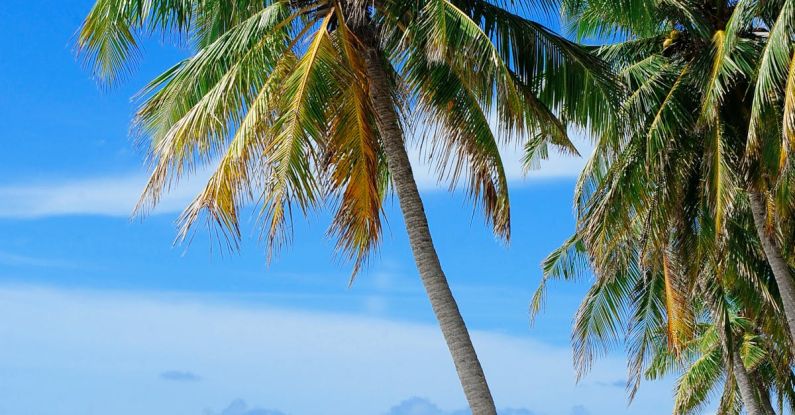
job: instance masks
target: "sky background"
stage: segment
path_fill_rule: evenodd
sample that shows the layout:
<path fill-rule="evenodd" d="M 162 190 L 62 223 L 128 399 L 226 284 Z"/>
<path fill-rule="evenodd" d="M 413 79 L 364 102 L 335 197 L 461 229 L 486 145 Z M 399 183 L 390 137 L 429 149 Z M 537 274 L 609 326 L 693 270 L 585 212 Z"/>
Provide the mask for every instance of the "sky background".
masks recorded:
<path fill-rule="evenodd" d="M 202 175 L 181 185 L 147 218 L 130 219 L 130 213 L 147 175 L 142 156 L 128 137 L 129 122 L 136 104 L 129 99 L 143 84 L 188 52 L 154 41 L 145 42 L 145 58 L 131 78 L 111 91 L 101 91 L 74 57 L 73 36 L 90 7 L 91 1 L 12 0 L 0 6 L 0 78 L 3 88 L 0 97 L 0 354 L 0 415 L 136 414 L 205 415 L 306 415 L 315 414 L 460 415 L 466 404 L 449 357 L 416 273 L 396 200 L 389 201 L 384 243 L 367 268 L 349 288 L 350 265 L 333 256 L 334 242 L 326 239 L 328 212 L 313 213 L 306 221 L 296 216 L 293 244 L 268 266 L 253 219 L 244 223 L 245 237 L 240 252 L 219 251 L 206 232 L 199 231 L 190 245 L 173 246 L 178 212 L 200 188 Z M 534 326 L 529 323 L 528 304 L 541 276 L 540 261 L 573 231 L 572 191 L 581 160 L 557 156 L 523 179 L 517 149 L 504 149 L 512 184 L 513 238 L 509 247 L 497 241 L 460 193 L 447 193 L 421 164 L 416 170 L 438 252 L 482 360 L 501 414 L 536 415 L 669 414 L 672 382 L 645 384 L 633 406 L 627 408 L 624 390 L 625 364 L 620 353 L 600 361 L 590 375 L 576 384 L 569 344 L 572 317 L 586 288 L 584 284 L 553 284 L 546 309 Z"/>

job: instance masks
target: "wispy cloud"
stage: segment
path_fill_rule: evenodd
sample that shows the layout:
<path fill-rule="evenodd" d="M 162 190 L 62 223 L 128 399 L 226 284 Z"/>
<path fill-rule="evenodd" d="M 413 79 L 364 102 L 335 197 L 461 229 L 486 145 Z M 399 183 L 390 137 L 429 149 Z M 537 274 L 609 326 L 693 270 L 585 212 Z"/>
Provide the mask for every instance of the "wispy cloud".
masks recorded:
<path fill-rule="evenodd" d="M 135 172 L 130 174 L 98 178 L 57 179 L 47 182 L 20 183 L 9 185 L 0 185 L 0 200 L 4 200 L 0 207 L 0 218 L 30 219 L 55 216 L 80 215 L 95 215 L 129 217 L 132 213 L 147 179 L 141 172 Z M 155 213 L 180 211 L 199 190 L 201 184 L 199 179 L 187 181 L 184 186 L 177 186 L 164 197 Z"/>
<path fill-rule="evenodd" d="M 0 251 L 0 266 L 21 267 L 49 268 L 68 269 L 80 268 L 80 265 L 71 261 L 45 258 L 25 255 L 4 251 Z"/>
<path fill-rule="evenodd" d="M 347 315 L 297 311 L 182 294 L 149 293 L 129 294 L 37 288 L 0 287 L 0 335 L 3 339 L 0 372 L 5 373 L 0 390 L 0 400 L 8 413 L 56 414 L 47 402 L 59 401 L 58 413 L 85 413 L 98 406 L 113 414 L 200 414 L 206 408 L 220 408 L 236 396 L 256 397 L 256 401 L 293 415 L 324 413 L 354 415 L 377 414 L 410 396 L 425 396 L 447 415 L 466 407 L 455 372 L 439 330 L 434 326 Z M 571 415 L 573 405 L 583 405 L 593 413 L 630 414 L 656 413 L 669 404 L 669 384 L 649 384 L 628 410 L 622 389 L 576 385 L 568 345 L 551 346 L 527 338 L 477 331 L 472 334 L 500 408 L 526 408 L 548 415 Z M 190 368 L 193 373 L 202 373 L 202 381 L 193 383 L 190 388 L 171 387 L 154 376 L 166 367 Z M 608 359 L 595 366 L 591 376 L 595 382 L 619 378 L 626 369 L 622 360 Z"/>
<path fill-rule="evenodd" d="M 130 216 L 147 179 L 145 172 L 137 171 L 132 173 L 105 177 L 72 178 L 54 177 L 51 181 L 22 182 L 0 185 L 0 219 L 31 219 L 56 216 L 79 215 L 96 215 L 122 217 Z M 516 185 L 534 180 L 567 177 L 575 177 L 584 165 L 585 159 L 566 155 L 554 154 L 537 169 L 526 173 L 522 165 L 522 155 L 519 147 L 507 147 L 502 149 L 503 159 L 508 179 Z M 179 212 L 199 193 L 210 171 L 206 169 L 176 186 L 163 198 L 154 214 Z M 415 176 L 422 190 L 429 192 L 448 187 L 438 182 L 438 176 L 417 149 L 410 151 L 415 166 Z M 580 138 L 577 143 L 584 157 L 591 151 L 591 144 Z"/>
<path fill-rule="evenodd" d="M 529 171 L 525 167 L 523 161 L 523 150 L 520 146 L 512 145 L 503 145 L 500 150 L 506 175 L 509 181 L 516 186 L 532 181 L 559 178 L 572 178 L 577 176 L 584 166 L 588 156 L 593 150 L 592 144 L 587 140 L 579 135 L 572 134 L 573 139 L 582 157 L 577 157 L 572 155 L 560 154 L 556 151 L 552 151 L 548 160 L 542 160 L 537 168 Z M 446 188 L 446 186 L 439 183 L 437 172 L 423 156 L 419 149 L 414 148 L 410 152 L 413 164 L 419 167 L 414 170 L 418 185 L 425 190 Z"/>

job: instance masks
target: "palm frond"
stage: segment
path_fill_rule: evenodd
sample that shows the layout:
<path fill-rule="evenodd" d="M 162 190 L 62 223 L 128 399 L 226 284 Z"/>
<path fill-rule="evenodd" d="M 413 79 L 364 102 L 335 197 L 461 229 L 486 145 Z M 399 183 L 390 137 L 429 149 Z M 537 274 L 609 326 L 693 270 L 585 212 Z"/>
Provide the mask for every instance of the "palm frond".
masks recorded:
<path fill-rule="evenodd" d="M 543 309 L 545 305 L 547 286 L 550 280 L 561 280 L 570 281 L 580 279 L 588 269 L 588 261 L 584 244 L 576 234 L 569 238 L 557 249 L 548 255 L 542 263 L 542 278 L 537 289 L 534 293 L 530 305 L 530 319 L 532 324 L 537 316 Z"/>
<path fill-rule="evenodd" d="M 148 156 L 154 168 L 136 210 L 140 211 L 157 203 L 164 189 L 176 182 L 187 172 L 193 172 L 197 164 L 207 164 L 222 151 L 232 131 L 239 127 L 250 105 L 267 81 L 269 74 L 288 49 L 286 28 L 292 18 L 280 3 L 263 10 L 226 33 L 194 57 L 178 64 L 150 83 L 140 94 L 148 97 L 138 111 L 135 122 L 139 136 L 152 138 Z"/>
<path fill-rule="evenodd" d="M 78 51 L 84 57 L 86 65 L 90 67 L 93 74 L 99 82 L 110 85 L 127 75 L 140 56 L 137 38 L 141 31 L 150 31 L 158 30 L 178 35 L 187 33 L 190 29 L 196 3 L 189 0 L 98 0 L 84 21 L 77 38 Z"/>
<path fill-rule="evenodd" d="M 342 87 L 341 95 L 333 100 L 329 141 L 325 152 L 324 169 L 329 170 L 330 187 L 341 192 L 339 206 L 335 214 L 330 233 L 338 238 L 337 249 L 354 260 L 353 277 L 377 245 L 381 235 L 382 202 L 386 194 L 388 180 L 380 173 L 386 171 L 373 112 L 368 94 L 368 86 L 360 44 L 338 10 L 337 17 L 340 22 L 334 40 L 337 49 L 341 51 L 345 67 L 349 69 L 341 81 Z"/>
<path fill-rule="evenodd" d="M 421 93 L 418 97 L 417 123 L 422 126 L 419 132 L 421 145 L 426 148 L 438 171 L 440 180 L 448 180 L 451 188 L 455 188 L 461 178 L 466 177 L 466 190 L 477 206 L 482 205 L 487 219 L 498 236 L 510 239 L 510 206 L 508 194 L 508 183 L 497 140 L 485 112 L 474 93 L 467 87 L 450 67 L 444 64 L 412 60 L 409 81 L 416 84 Z"/>
<path fill-rule="evenodd" d="M 785 85 L 789 66 L 793 49 L 792 44 L 792 37 L 795 32 L 795 3 L 786 0 L 782 5 L 779 13 L 771 28 L 760 59 L 758 68 L 751 111 L 748 136 L 747 151 L 751 154 L 758 154 L 761 144 L 763 123 L 761 119 L 769 106 L 777 101 L 783 96 L 782 92 Z"/>
<path fill-rule="evenodd" d="M 333 68 L 339 65 L 339 57 L 327 29 L 334 14 L 332 9 L 318 26 L 311 43 L 283 85 L 279 106 L 283 112 L 274 123 L 273 136 L 263 151 L 266 162 L 273 173 L 267 176 L 269 180 L 264 184 L 263 203 L 261 216 L 265 222 L 264 236 L 268 244 L 269 256 L 287 241 L 285 222 L 295 204 L 304 212 L 313 207 L 321 196 L 317 179 L 312 170 L 320 161 L 318 147 L 326 140 L 328 120 L 327 104 L 337 93 L 338 82 L 334 77 Z"/>
<path fill-rule="evenodd" d="M 730 160 L 723 132 L 723 125 L 717 124 L 711 131 L 712 139 L 707 142 L 706 157 L 704 157 L 705 183 L 705 194 L 714 222 L 716 236 L 724 236 L 726 218 L 731 214 L 732 206 L 737 190 L 734 166 Z"/>
<path fill-rule="evenodd" d="M 204 189 L 185 210 L 179 218 L 180 229 L 179 238 L 184 239 L 188 236 L 190 229 L 203 212 L 207 212 L 209 223 L 217 225 L 225 236 L 235 244 L 240 237 L 239 222 L 239 211 L 242 204 L 253 199 L 253 190 L 263 187 L 258 178 L 263 172 L 263 162 L 260 157 L 270 135 L 275 121 L 274 115 L 281 85 L 294 66 L 296 59 L 293 54 L 287 52 L 271 73 L 255 99 L 251 102 L 224 155 Z"/>
<path fill-rule="evenodd" d="M 640 270 L 635 267 L 629 267 L 625 275 L 606 277 L 599 280 L 589 289 L 578 310 L 575 319 L 572 340 L 574 352 L 574 365 L 580 379 L 589 371 L 595 358 L 602 356 L 613 346 L 620 344 L 624 334 L 624 328 L 630 318 L 627 313 L 628 303 L 632 297 L 633 290 L 641 277 Z"/>
<path fill-rule="evenodd" d="M 723 354 L 718 346 L 712 349 L 704 352 L 700 358 L 690 365 L 687 371 L 677 381 L 674 407 L 677 414 L 688 414 L 693 413 L 706 404 L 710 395 L 714 394 L 719 381 L 723 375 L 723 364 L 724 366 Z M 734 382 L 725 382 L 728 384 Z"/>

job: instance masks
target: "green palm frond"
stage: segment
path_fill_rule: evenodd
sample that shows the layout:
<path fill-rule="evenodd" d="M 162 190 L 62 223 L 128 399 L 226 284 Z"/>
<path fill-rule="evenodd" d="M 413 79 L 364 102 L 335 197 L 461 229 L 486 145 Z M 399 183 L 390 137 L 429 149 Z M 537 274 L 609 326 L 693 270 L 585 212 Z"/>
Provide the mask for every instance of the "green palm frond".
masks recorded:
<path fill-rule="evenodd" d="M 281 85 L 294 66 L 296 60 L 293 54 L 287 52 L 274 69 L 254 100 L 250 104 L 244 118 L 240 123 L 224 155 L 204 189 L 180 216 L 180 238 L 185 239 L 188 235 L 191 227 L 204 211 L 217 224 L 227 237 L 235 242 L 240 238 L 239 222 L 241 205 L 253 199 L 253 190 L 261 188 L 258 177 L 262 172 L 263 162 L 260 157 L 272 130 L 275 120 L 273 115 Z"/>
<path fill-rule="evenodd" d="M 783 142 L 779 167 L 784 168 L 787 164 L 791 154 L 795 148 L 795 54 L 793 54 L 787 71 L 788 75 L 784 93 L 784 104 L 782 120 L 782 126 Z"/>
<path fill-rule="evenodd" d="M 431 63 L 420 59 L 409 63 L 417 66 L 411 68 L 409 82 L 422 85 L 423 94 L 418 97 L 417 123 L 423 127 L 419 132 L 421 145 L 427 148 L 431 157 L 435 157 L 440 179 L 448 179 L 453 189 L 462 176 L 468 176 L 466 187 L 468 193 L 476 203 L 482 204 L 484 211 L 496 234 L 504 238 L 509 239 L 510 220 L 508 184 L 498 144 L 487 115 L 474 93 L 467 87 L 450 67 L 441 63 Z"/>
<path fill-rule="evenodd" d="M 678 124 L 686 124 L 691 122 L 683 96 L 686 92 L 686 79 L 689 75 L 690 66 L 685 66 L 677 69 L 678 73 L 668 88 L 658 105 L 646 129 L 647 147 L 647 162 L 653 163 L 652 166 L 661 166 L 665 164 L 670 153 L 671 149 L 670 145 L 676 142 L 676 138 L 679 131 L 674 126 Z"/>
<path fill-rule="evenodd" d="M 135 64 L 140 57 L 138 39 L 141 31 L 150 32 L 155 31 L 170 32 L 178 36 L 187 33 L 190 29 L 196 3 L 189 0 L 98 0 L 86 18 L 78 35 L 77 42 L 80 52 L 85 58 L 85 62 L 97 80 L 106 84 L 112 84 L 129 73 L 130 65 Z"/>
<path fill-rule="evenodd" d="M 584 245 L 578 235 L 574 235 L 568 239 L 557 249 L 548 255 L 542 263 L 542 279 L 533 295 L 530 305 L 530 318 L 532 323 L 545 306 L 547 286 L 550 280 L 554 280 L 575 281 L 583 277 L 588 268 L 588 261 Z"/>
<path fill-rule="evenodd" d="M 694 363 L 689 366 L 687 370 L 677 383 L 674 407 L 677 414 L 688 414 L 693 413 L 705 405 L 711 395 L 716 393 L 715 389 L 718 385 L 719 381 L 724 374 L 723 370 L 724 366 L 724 362 L 723 355 L 719 347 L 715 347 L 703 353 Z M 725 382 L 731 384 L 734 382 Z"/>
<path fill-rule="evenodd" d="M 447 0 L 438 0 L 427 3 L 415 31 L 421 35 L 416 37 L 436 39 L 435 42 L 423 45 L 430 64 L 436 61 L 445 62 L 470 91 L 484 109 L 494 109 L 501 132 L 510 137 L 534 129 L 549 119 L 538 119 L 537 115 L 548 113 L 544 111 L 531 108 L 533 101 L 529 101 L 506 62 L 502 60 L 499 51 L 486 32 L 463 11 Z M 557 141 L 567 142 L 565 129 L 547 130 L 557 136 Z"/>
<path fill-rule="evenodd" d="M 678 317 L 673 306 L 675 300 L 668 296 L 664 302 L 661 291 L 666 291 L 667 277 L 657 272 L 647 272 L 643 277 L 637 280 L 630 296 L 631 300 L 629 307 L 631 315 L 629 319 L 627 332 L 628 372 L 628 389 L 630 401 L 634 399 L 640 385 L 643 374 L 651 358 L 655 340 L 659 335 L 660 328 L 665 326 L 666 306 L 669 313 L 668 320 L 672 327 L 676 326 Z M 672 291 L 666 293 L 672 296 Z"/>
<path fill-rule="evenodd" d="M 771 27 L 758 65 L 758 75 L 755 83 L 753 103 L 750 116 L 751 120 L 749 128 L 747 150 L 753 154 L 759 152 L 763 133 L 763 124 L 761 120 L 763 113 L 769 111 L 769 106 L 781 99 L 786 82 L 793 49 L 792 44 L 792 37 L 795 32 L 795 3 L 786 0 L 781 6 L 779 13 Z"/>
<path fill-rule="evenodd" d="M 717 125 L 712 130 L 711 134 L 713 139 L 709 141 L 704 159 L 705 192 L 708 206 L 714 222 L 716 236 L 724 235 L 726 217 L 730 215 L 734 199 L 736 198 L 737 188 L 735 174 L 736 169 L 727 152 L 724 134 L 722 125 Z"/>
<path fill-rule="evenodd" d="M 752 42 L 741 37 L 739 32 L 748 28 L 748 19 L 752 18 L 752 14 L 748 12 L 751 1 L 743 1 L 738 3 L 732 16 L 729 20 L 726 30 L 717 30 L 712 39 L 713 46 L 712 51 L 712 68 L 705 84 L 701 118 L 709 123 L 717 119 L 719 109 L 730 89 L 740 76 L 749 76 L 753 71 L 751 60 L 748 55 L 752 54 L 754 50 Z"/>
<path fill-rule="evenodd" d="M 472 1 L 472 9 L 464 9 L 474 22 L 483 21 L 484 32 L 492 41 L 502 60 L 507 63 L 519 81 L 540 90 L 539 97 L 543 103 L 569 121 L 575 122 L 584 127 L 600 123 L 610 122 L 612 113 L 611 106 L 616 104 L 622 86 L 614 81 L 609 67 L 591 52 L 552 32 L 544 26 L 484 1 Z"/>
<path fill-rule="evenodd" d="M 624 37 L 630 34 L 636 34 L 643 36 L 661 30 L 658 18 L 657 2 L 652 0 L 563 0 L 562 5 L 564 14 L 572 31 L 580 38 L 603 37 L 609 38 Z"/>
<path fill-rule="evenodd" d="M 612 347 L 620 344 L 625 334 L 624 329 L 630 318 L 627 305 L 631 298 L 633 290 L 643 277 L 640 270 L 636 267 L 629 267 L 625 275 L 617 275 L 612 278 L 598 280 L 588 291 L 579 308 L 575 317 L 572 339 L 574 354 L 574 364 L 579 377 L 584 376 L 590 369 L 595 359 L 603 355 Z"/>
<path fill-rule="evenodd" d="M 249 105 L 267 81 L 268 76 L 287 49 L 285 28 L 290 20 L 283 5 L 277 4 L 266 8 L 234 29 L 229 31 L 205 49 L 206 53 L 200 54 L 182 62 L 151 82 L 142 93 L 147 98 L 136 115 L 136 128 L 141 136 L 151 138 L 150 159 L 155 166 L 136 210 L 155 205 L 166 187 L 179 180 L 185 172 L 192 172 L 198 163 L 208 164 L 226 145 L 230 133 L 239 127 L 246 112 L 244 108 Z"/>

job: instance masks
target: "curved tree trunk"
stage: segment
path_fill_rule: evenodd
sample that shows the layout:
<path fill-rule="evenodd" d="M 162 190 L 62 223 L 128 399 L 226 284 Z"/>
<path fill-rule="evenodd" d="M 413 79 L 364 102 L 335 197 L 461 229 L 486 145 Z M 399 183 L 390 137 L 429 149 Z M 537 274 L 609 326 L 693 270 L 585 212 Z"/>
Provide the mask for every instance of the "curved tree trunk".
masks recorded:
<path fill-rule="evenodd" d="M 741 359 L 739 348 L 735 348 L 731 354 L 733 373 L 745 408 L 748 415 L 776 415 L 766 411 L 759 401 L 756 394 L 756 389 Z"/>
<path fill-rule="evenodd" d="M 770 235 L 766 229 L 766 207 L 764 195 L 751 187 L 748 191 L 755 227 L 765 254 L 772 269 L 781 297 L 786 318 L 792 341 L 795 341 L 795 285 L 788 265 L 782 256 L 778 241 L 774 235 Z"/>
<path fill-rule="evenodd" d="M 417 268 L 453 359 L 462 386 L 473 415 L 496 415 L 496 409 L 482 369 L 463 319 L 448 284 L 432 241 L 423 205 L 412 171 L 393 100 L 389 76 L 384 67 L 373 35 L 363 34 L 370 39 L 363 39 L 368 49 L 365 57 L 370 90 L 369 94 L 376 114 L 378 127 L 383 143 L 389 169 L 400 204 Z"/>

